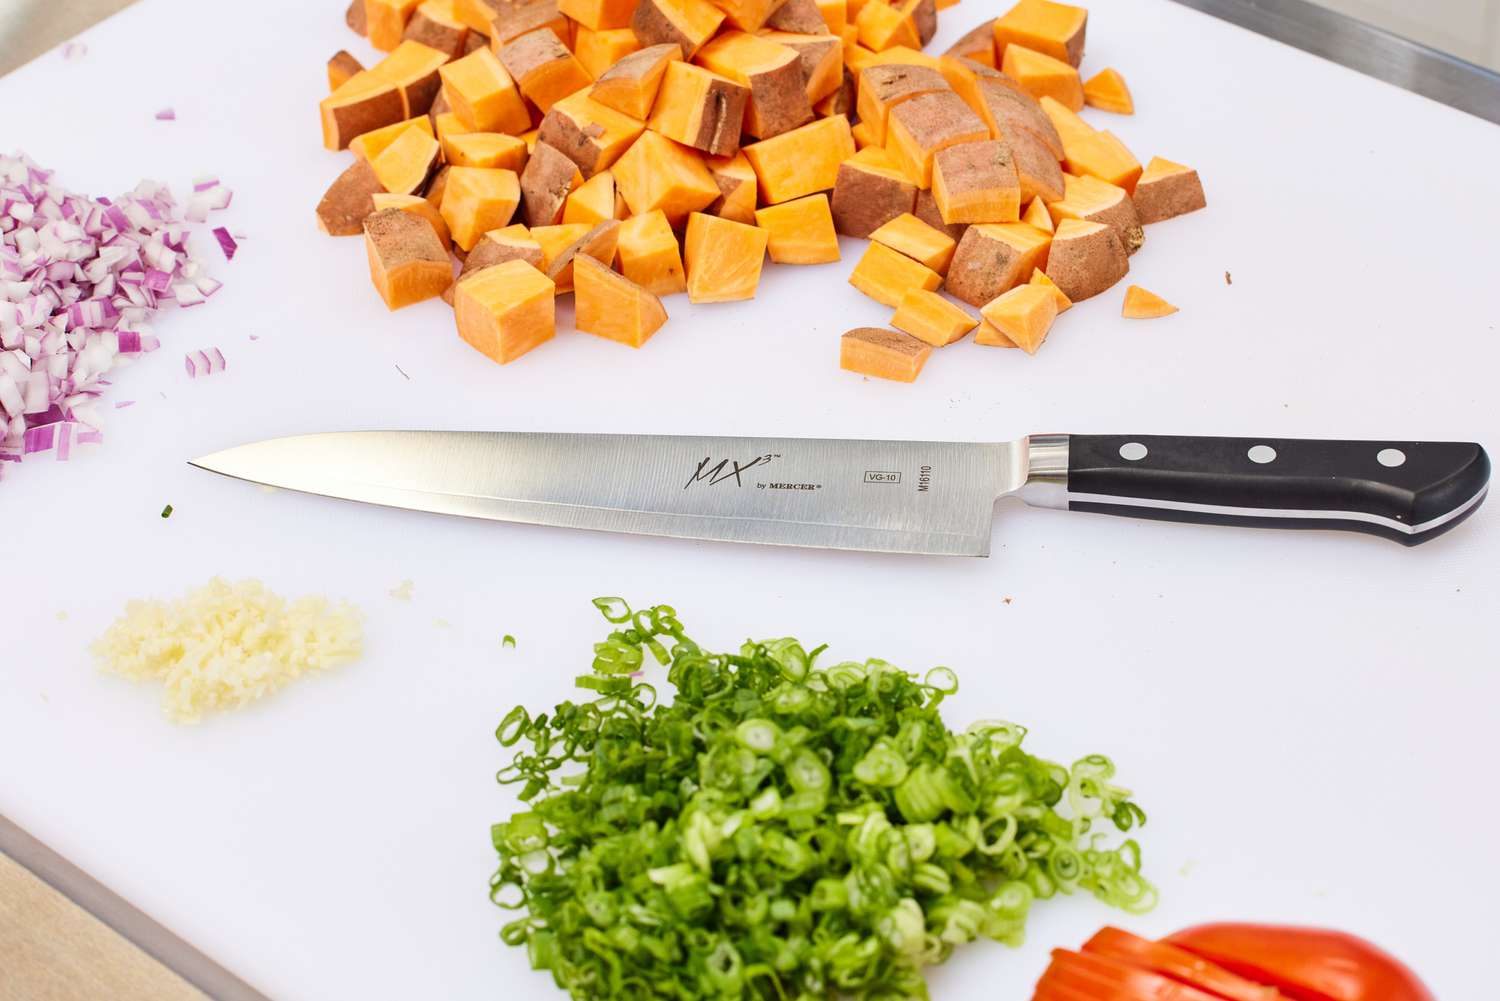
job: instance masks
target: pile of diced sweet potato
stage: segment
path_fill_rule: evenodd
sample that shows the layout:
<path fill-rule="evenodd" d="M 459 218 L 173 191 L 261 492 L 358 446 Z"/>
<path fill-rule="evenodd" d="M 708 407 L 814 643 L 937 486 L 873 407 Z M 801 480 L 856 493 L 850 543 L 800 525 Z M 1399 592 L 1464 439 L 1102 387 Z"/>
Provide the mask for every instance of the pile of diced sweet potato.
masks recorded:
<path fill-rule="evenodd" d="M 573 293 L 577 329 L 639 347 L 666 321 L 660 297 L 685 291 L 693 303 L 748 299 L 755 295 L 763 261 L 811 265 L 839 260 L 839 234 L 871 240 L 848 281 L 894 311 L 892 329 L 860 328 L 843 335 L 842 365 L 856 372 L 911 381 L 932 352 L 978 328 L 975 342 L 1036 352 L 1059 312 L 1118 283 L 1143 239 L 1142 226 L 1201 207 L 1205 200 L 1195 171 L 1157 158 L 1145 168 L 1113 133 L 1095 129 L 1077 114 L 1086 104 L 1122 114 L 1134 110 L 1124 80 L 1111 68 L 1081 80 L 1086 10 L 1045 0 L 1026 0 L 970 32 L 940 57 L 920 51 L 936 31 L 938 0 L 353 0 L 347 23 L 386 55 L 368 70 L 344 50 L 328 61 L 330 93 L 320 102 L 324 145 L 356 157 L 318 204 L 319 226 L 332 235 L 364 235 L 373 284 L 391 310 L 439 296 L 453 305 L 460 337 L 498 362 L 509 362 L 554 336 L 556 296 Z"/>

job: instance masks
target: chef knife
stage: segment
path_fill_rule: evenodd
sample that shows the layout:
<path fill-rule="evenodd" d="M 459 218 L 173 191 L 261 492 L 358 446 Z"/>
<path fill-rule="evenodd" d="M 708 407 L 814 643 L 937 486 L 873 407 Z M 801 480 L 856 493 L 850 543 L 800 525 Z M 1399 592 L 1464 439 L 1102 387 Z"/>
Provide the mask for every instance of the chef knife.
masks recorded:
<path fill-rule="evenodd" d="M 1012 494 L 1035 506 L 1178 521 L 1249 526 L 1355 530 L 1414 545 L 1450 530 L 1478 507 L 1486 493 L 1490 463 L 1482 446 L 1466 443 L 1049 434 L 996 443 L 446 431 L 349 431 L 292 436 L 243 445 L 191 461 L 200 468 L 271 486 L 400 508 L 513 522 L 698 539 L 903 553 L 984 556 L 989 552 L 993 506 L 998 498 Z"/>

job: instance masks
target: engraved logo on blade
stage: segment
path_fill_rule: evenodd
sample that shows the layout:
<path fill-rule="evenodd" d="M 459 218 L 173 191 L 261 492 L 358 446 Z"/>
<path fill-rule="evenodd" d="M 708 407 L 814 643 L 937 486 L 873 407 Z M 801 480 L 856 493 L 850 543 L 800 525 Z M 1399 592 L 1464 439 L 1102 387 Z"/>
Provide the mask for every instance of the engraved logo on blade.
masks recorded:
<path fill-rule="evenodd" d="M 902 479 L 902 473 L 897 471 L 866 470 L 864 474 L 863 482 L 869 484 L 899 484 Z"/>
<path fill-rule="evenodd" d="M 705 483 L 710 486 L 732 480 L 736 486 L 743 486 L 742 474 L 756 467 L 767 465 L 774 460 L 781 458 L 780 454 L 768 453 L 744 462 L 730 459 L 723 459 L 716 462 L 711 456 L 706 457 L 699 463 L 683 489 L 691 487 L 696 483 Z"/>

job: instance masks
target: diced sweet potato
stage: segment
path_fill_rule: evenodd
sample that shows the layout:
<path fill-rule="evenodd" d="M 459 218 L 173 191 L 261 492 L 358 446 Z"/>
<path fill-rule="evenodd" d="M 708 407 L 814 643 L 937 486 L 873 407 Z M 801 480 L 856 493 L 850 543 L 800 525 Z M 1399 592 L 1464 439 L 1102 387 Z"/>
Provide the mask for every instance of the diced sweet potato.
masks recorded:
<path fill-rule="evenodd" d="M 871 242 L 849 277 L 849 283 L 871 298 L 893 308 L 897 307 L 908 292 L 913 289 L 936 290 L 942 283 L 942 278 L 937 272 L 881 243 Z"/>
<path fill-rule="evenodd" d="M 407 40 L 402 42 L 369 72 L 395 85 L 403 100 L 403 118 L 410 118 L 427 114 L 441 88 L 440 68 L 450 60 L 446 53 L 414 41 Z"/>
<path fill-rule="evenodd" d="M 1035 134 L 1024 128 L 1016 128 L 1010 132 L 1006 141 L 1010 147 L 1015 162 L 1020 190 L 1020 196 L 1023 201 L 1040 199 L 1044 202 L 1059 200 L 1065 193 L 1064 173 L 1053 155 Z"/>
<path fill-rule="evenodd" d="M 840 164 L 854 155 L 855 149 L 847 118 L 836 116 L 818 120 L 786 133 L 745 146 L 745 153 L 758 177 L 762 199 L 768 204 L 775 204 L 815 192 L 833 188 L 838 176 Z"/>
<path fill-rule="evenodd" d="M 327 61 L 327 75 L 330 93 L 336 91 L 351 78 L 357 74 L 365 72 L 365 68 L 355 57 L 345 50 L 340 49 Z"/>
<path fill-rule="evenodd" d="M 879 147 L 883 148 L 874 135 L 874 131 L 869 122 L 861 121 L 851 126 L 851 134 L 854 139 L 857 151 L 872 147 Z"/>
<path fill-rule="evenodd" d="M 841 39 L 825 32 L 820 34 L 802 34 L 779 31 L 765 31 L 761 37 L 797 52 L 804 93 L 814 106 L 825 98 L 840 91 L 844 78 Z"/>
<path fill-rule="evenodd" d="M 829 117 L 840 114 L 848 116 L 856 112 L 856 88 L 855 77 L 845 68 L 841 68 L 842 79 L 839 88 L 814 104 L 814 113 L 819 117 Z"/>
<path fill-rule="evenodd" d="M 1140 163 L 1126 146 L 1112 132 L 1096 131 L 1090 135 L 1071 138 L 1065 141 L 1064 167 L 1070 173 L 1095 177 L 1131 192 L 1142 171 Z"/>
<path fill-rule="evenodd" d="M 784 0 L 711 0 L 725 15 L 727 24 L 733 28 L 748 32 L 759 32 L 771 15 L 781 4 Z"/>
<path fill-rule="evenodd" d="M 445 192 L 450 168 L 444 165 L 436 173 L 423 193 L 423 197 L 436 209 L 440 210 L 443 196 Z"/>
<path fill-rule="evenodd" d="M 575 28 L 575 36 L 573 49 L 575 56 L 588 74 L 596 80 L 621 60 L 640 49 L 640 41 L 628 26 L 614 29 L 593 30 L 580 25 Z"/>
<path fill-rule="evenodd" d="M 945 58 L 966 59 L 994 68 L 996 63 L 993 22 L 986 22 L 977 26 L 962 36 L 942 54 Z"/>
<path fill-rule="evenodd" d="M 921 43 L 917 27 L 911 15 L 898 7 L 876 0 L 864 4 L 855 20 L 859 43 L 873 52 L 880 52 L 898 45 L 903 45 L 914 49 L 920 47 Z"/>
<path fill-rule="evenodd" d="M 386 191 L 397 194 L 413 194 L 424 189 L 437 166 L 441 155 L 441 148 L 435 139 L 420 128 L 414 127 L 405 130 L 369 163 Z"/>
<path fill-rule="evenodd" d="M 700 66 L 680 61 L 672 61 L 666 64 L 648 127 L 666 137 L 715 156 L 731 156 L 738 150 L 745 109 L 750 97 L 750 89 L 740 83 Z"/>
<path fill-rule="evenodd" d="M 513 260 L 524 261 L 541 271 L 545 269 L 545 259 L 540 244 L 532 238 L 524 225 L 517 224 L 487 232 L 465 258 L 457 280 L 444 291 L 442 298 L 451 305 L 454 300 L 457 282 L 480 270 Z"/>
<path fill-rule="evenodd" d="M 1034 97 L 1050 96 L 1075 112 L 1084 106 L 1083 88 L 1077 69 L 1066 62 L 1016 44 L 1006 46 L 1001 69 Z"/>
<path fill-rule="evenodd" d="M 520 189 L 516 173 L 509 170 L 493 168 L 450 167 L 440 212 L 450 228 L 454 243 L 465 252 L 470 251 L 486 231 L 508 225 L 520 201 Z"/>
<path fill-rule="evenodd" d="M 499 59 L 516 83 L 521 93 L 545 114 L 560 100 L 590 85 L 592 80 L 571 52 L 551 31 L 534 31 L 513 40 L 499 50 Z"/>
<path fill-rule="evenodd" d="M 405 103 L 399 88 L 370 71 L 356 74 L 320 102 L 324 148 L 335 151 L 347 148 L 352 140 L 362 134 L 403 121 Z"/>
<path fill-rule="evenodd" d="M 938 152 L 934 159 L 932 192 L 945 223 L 1013 222 L 1020 218 L 1020 188 L 1015 165 L 1008 145 L 999 139 L 954 145 Z"/>
<path fill-rule="evenodd" d="M 1045 203 L 1041 197 L 1036 197 L 1031 200 L 1022 216 L 1021 221 L 1049 233 L 1055 231 L 1055 227 Z"/>
<path fill-rule="evenodd" d="M 561 151 L 543 141 L 538 141 L 520 178 L 521 203 L 527 225 L 533 227 L 557 224 L 561 219 L 567 196 L 583 183 L 583 177 L 574 161 Z"/>
<path fill-rule="evenodd" d="M 576 252 L 576 245 L 595 227 L 585 223 L 533 227 L 528 230 L 529 236 L 536 241 L 542 252 L 542 262 L 541 269 L 545 275 L 550 272 L 554 263 L 565 253 L 572 249 Z"/>
<path fill-rule="evenodd" d="M 572 43 L 572 22 L 559 11 L 556 0 L 524 0 L 520 2 L 501 1 L 497 5 L 497 14 L 490 21 L 489 46 L 497 55 L 506 45 L 532 32 L 543 30 L 550 31 L 564 46 Z"/>
<path fill-rule="evenodd" d="M 388 52 L 396 48 L 401 42 L 407 22 L 421 0 L 364 0 L 366 35 L 375 48 Z"/>
<path fill-rule="evenodd" d="M 465 41 L 463 49 L 459 57 L 466 56 L 477 50 L 488 47 L 489 39 L 487 35 L 471 27 Z M 454 0 L 455 9 L 464 0 Z"/>
<path fill-rule="evenodd" d="M 1115 229 L 1103 223 L 1064 218 L 1058 224 L 1045 270 L 1056 286 L 1074 303 L 1098 295 L 1122 279 L 1128 271 L 1128 260 L 1126 252 Z"/>
<path fill-rule="evenodd" d="M 1047 204 L 1055 224 L 1059 225 L 1063 219 L 1074 219 L 1102 222 L 1114 228 L 1128 254 L 1133 254 L 1143 244 L 1144 232 L 1134 204 L 1129 194 L 1122 188 L 1090 176 L 1078 177 L 1067 173 L 1064 177 L 1064 198 Z"/>
<path fill-rule="evenodd" d="M 362 37 L 366 36 L 368 32 L 368 27 L 365 13 L 364 0 L 351 0 L 345 15 L 346 23 L 351 30 Z"/>
<path fill-rule="evenodd" d="M 394 208 L 388 208 L 371 214 L 363 222 L 366 250 L 372 282 L 389 309 L 393 311 L 423 300 L 440 296 L 452 280 L 452 265 L 447 248 L 426 218 Z"/>
<path fill-rule="evenodd" d="M 974 317 L 936 292 L 923 289 L 912 289 L 902 298 L 891 321 L 892 325 L 934 347 L 943 347 L 961 339 L 979 323 Z"/>
<path fill-rule="evenodd" d="M 997 50 L 1003 53 L 1009 45 L 1022 46 L 1048 55 L 1076 67 L 1080 64 L 1084 49 L 1088 14 L 1085 8 L 1041 0 L 1021 0 L 1014 7 L 994 22 L 994 37 Z"/>
<path fill-rule="evenodd" d="M 407 23 L 402 40 L 414 41 L 445 54 L 451 61 L 464 55 L 469 30 L 459 17 L 451 0 L 425 0 L 416 9 Z"/>
<path fill-rule="evenodd" d="M 1024 141 L 1041 147 L 1054 166 L 1063 157 L 1064 147 L 1062 138 L 1038 101 L 1030 95 L 1016 88 L 1007 80 L 998 77 L 979 80 L 977 88 L 981 105 L 980 117 L 990 126 L 992 137 L 1006 140 L 1015 152 Z"/>
<path fill-rule="evenodd" d="M 526 143 L 518 137 L 499 133 L 474 132 L 448 136 L 442 143 L 446 160 L 453 166 L 494 167 L 508 169 L 520 174 L 525 168 L 530 155 Z"/>
<path fill-rule="evenodd" d="M 451 243 L 451 234 L 439 211 L 424 196 L 396 194 L 382 192 L 372 195 L 372 201 L 375 212 L 393 208 L 413 214 L 427 221 L 433 228 L 446 252 Z"/>
<path fill-rule="evenodd" d="M 636 0 L 557 0 L 559 12 L 567 16 L 585 28 L 593 31 L 628 28 L 636 5 Z"/>
<path fill-rule="evenodd" d="M 669 63 L 682 60 L 682 49 L 675 43 L 663 43 L 639 49 L 620 59 L 599 75 L 589 95 L 595 101 L 638 120 L 645 120 L 650 116 Z"/>
<path fill-rule="evenodd" d="M 857 77 L 867 68 L 871 65 L 876 54 L 857 42 L 858 30 L 857 26 L 851 24 L 845 27 L 843 38 L 844 44 L 844 57 L 846 69 Z"/>
<path fill-rule="evenodd" d="M 722 194 L 706 210 L 711 214 L 746 224 L 755 224 L 758 199 L 758 182 L 754 171 L 742 151 L 731 157 L 710 157 L 704 162 Z"/>
<path fill-rule="evenodd" d="M 454 0 L 454 10 L 459 19 L 470 29 L 471 33 L 482 37 L 488 35 L 492 21 L 502 7 L 506 5 L 506 0 Z"/>
<path fill-rule="evenodd" d="M 938 57 L 904 44 L 899 44 L 879 52 L 871 52 L 867 58 L 866 66 L 898 64 L 917 65 L 937 70 L 940 62 Z"/>
<path fill-rule="evenodd" d="M 743 122 L 743 131 L 757 138 L 766 138 L 784 133 L 811 120 L 813 115 L 803 79 L 800 58 L 795 50 L 744 31 L 725 31 L 701 47 L 693 59 L 700 65 L 749 89 L 750 96 Z"/>
<path fill-rule="evenodd" d="M 981 306 L 1019 284 L 1027 282 L 1035 268 L 1046 266 L 1052 236 L 1020 222 L 1001 224 L 983 224 L 970 226 L 959 243 L 946 277 L 946 289 L 957 298 L 972 305 Z"/>
<path fill-rule="evenodd" d="M 426 116 L 434 131 L 435 136 L 441 144 L 445 145 L 445 157 L 447 156 L 446 145 L 449 139 L 459 135 L 470 134 L 493 135 L 501 135 L 505 133 L 480 133 L 464 125 L 455 113 L 449 111 L 438 114 Z M 367 137 L 361 137 L 354 142 L 359 142 Z M 354 149 L 353 143 L 350 149 Z"/>
<path fill-rule="evenodd" d="M 584 256 L 598 260 L 606 266 L 612 266 L 616 252 L 620 222 L 610 219 L 590 227 L 573 241 L 548 258 L 546 273 L 554 282 L 558 294 L 574 289 L 574 264 L 577 258 Z"/>
<path fill-rule="evenodd" d="M 1178 308 L 1159 296 L 1137 285 L 1130 285 L 1126 290 L 1122 307 L 1122 317 L 1130 319 L 1146 319 L 1159 318 L 1178 312 Z"/>
<path fill-rule="evenodd" d="M 825 21 L 816 0 L 785 0 L 771 14 L 765 23 L 765 27 L 774 31 L 801 34 L 829 34 L 833 32 Z"/>
<path fill-rule="evenodd" d="M 925 224 L 946 235 L 956 243 L 962 239 L 970 224 L 964 223 L 945 223 L 930 189 L 919 189 L 915 198 L 912 214 Z"/>
<path fill-rule="evenodd" d="M 1097 130 L 1081 118 L 1074 109 L 1070 109 L 1050 95 L 1043 95 L 1037 102 L 1048 119 L 1052 124 L 1064 147 L 1068 141 L 1093 135 Z M 1058 152 L 1058 159 L 1062 158 L 1064 153 Z"/>
<path fill-rule="evenodd" d="M 644 129 L 644 123 L 592 100 L 587 91 L 580 91 L 556 102 L 546 114 L 540 126 L 539 139 L 561 151 L 576 163 L 584 177 L 588 178 L 612 165 L 639 136 Z"/>
<path fill-rule="evenodd" d="M 981 317 L 975 337 L 975 344 L 1010 349 L 1017 349 L 1018 345 L 1011 341 L 1005 334 Z"/>
<path fill-rule="evenodd" d="M 616 199 L 613 173 L 606 170 L 596 174 L 567 196 L 562 216 L 562 223 L 585 223 L 592 225 L 615 218 Z"/>
<path fill-rule="evenodd" d="M 885 144 L 903 170 L 923 188 L 931 187 L 933 157 L 939 151 L 960 143 L 989 139 L 989 131 L 980 118 L 951 90 L 920 96 L 898 105 L 891 110 Z"/>
<path fill-rule="evenodd" d="M 1125 115 L 1130 115 L 1134 113 L 1133 99 L 1123 76 L 1111 66 L 1102 70 L 1083 83 L 1084 100 L 1087 105 L 1102 110 Z"/>
<path fill-rule="evenodd" d="M 667 314 L 659 297 L 589 256 L 578 258 L 574 270 L 576 328 L 638 349 L 666 322 Z"/>
<path fill-rule="evenodd" d="M 856 107 L 860 122 L 869 125 L 875 145 L 884 143 L 890 111 L 893 107 L 925 94 L 944 92 L 950 89 L 942 74 L 927 67 L 898 64 L 870 66 L 858 77 Z"/>
<path fill-rule="evenodd" d="M 347 236 L 360 235 L 363 231 L 363 219 L 374 211 L 373 195 L 384 191 L 382 185 L 367 161 L 357 159 L 332 184 L 319 202 L 316 211 L 319 227 L 325 233 L 332 236 Z"/>
<path fill-rule="evenodd" d="M 870 234 L 870 240 L 884 245 L 924 265 L 940 275 L 946 274 L 952 260 L 957 243 L 945 233 L 933 228 L 908 212 L 891 220 Z"/>
<path fill-rule="evenodd" d="M 831 203 L 831 207 L 837 232 L 856 237 L 867 237 L 881 226 L 900 215 L 912 212 L 917 194 L 916 186 L 881 146 L 864 148 L 838 166 Z"/>
<path fill-rule="evenodd" d="M 691 148 L 649 130 L 644 132 L 614 166 L 616 185 L 634 215 L 661 209 L 671 224 L 678 224 L 691 213 L 704 209 L 720 197 L 720 190 L 699 154 Z"/>
<path fill-rule="evenodd" d="M 839 246 L 826 194 L 822 192 L 754 211 L 755 224 L 769 233 L 767 252 L 773 262 L 791 264 L 817 264 L 840 260 Z"/>
<path fill-rule="evenodd" d="M 555 333 L 555 299 L 553 282 L 531 265 L 521 260 L 513 260 L 476 272 L 458 284 L 455 295 L 455 314 L 459 334 L 470 345 L 502 365 L 512 361 L 553 337 Z"/>
<path fill-rule="evenodd" d="M 420 116 L 365 133 L 352 140 L 349 145 L 349 150 L 359 159 L 372 160 L 387 148 L 409 129 L 417 129 L 429 136 L 433 135 L 432 121 L 426 116 Z"/>
<path fill-rule="evenodd" d="M 913 48 L 919 49 L 926 46 L 936 34 L 937 26 L 937 5 L 935 0 L 898 0 L 898 9 L 911 18 L 918 34 L 918 45 Z"/>
<path fill-rule="evenodd" d="M 706 0 L 640 0 L 631 22 L 631 27 L 644 46 L 673 43 L 679 46 L 684 58 L 692 58 L 703 44 L 713 37 L 724 19 L 724 13 Z"/>
<path fill-rule="evenodd" d="M 1057 316 L 1057 304 L 1051 290 L 1039 285 L 1025 284 L 1011 289 L 983 306 L 980 311 L 986 322 L 1005 336 L 1008 341 L 1030 354 L 1035 354 L 1045 339 Z M 987 343 L 984 338 L 976 338 L 976 343 Z"/>
<path fill-rule="evenodd" d="M 530 114 L 514 81 L 497 56 L 489 49 L 482 49 L 443 66 L 440 71 L 444 95 L 458 119 L 471 131 L 508 133 L 518 135 L 531 127 Z"/>
<path fill-rule="evenodd" d="M 881 328 L 863 327 L 850 330 L 840 338 L 840 365 L 842 369 L 864 375 L 908 383 L 915 381 L 931 353 L 931 346 L 908 334 Z"/>
<path fill-rule="evenodd" d="M 1159 157 L 1153 157 L 1136 183 L 1133 196 L 1134 204 L 1142 223 L 1154 223 L 1206 207 L 1206 198 L 1196 170 Z"/>
<path fill-rule="evenodd" d="M 629 217 L 621 223 L 617 247 L 617 253 L 622 273 L 633 282 L 657 295 L 675 294 L 686 290 L 686 280 L 677 239 L 664 213 L 658 210 Z"/>
<path fill-rule="evenodd" d="M 814 0 L 825 23 L 830 33 L 842 36 L 848 21 L 848 6 L 846 0 Z"/>
<path fill-rule="evenodd" d="M 1059 315 L 1071 308 L 1072 302 L 1067 296 L 1043 270 L 1037 269 L 1033 273 L 1029 283 L 1047 288 L 1052 294 L 1057 306 L 1057 311 Z"/>
<path fill-rule="evenodd" d="M 766 230 L 694 211 L 689 217 L 684 242 L 688 296 L 693 303 L 723 302 L 753 298 L 757 288 L 769 236 Z"/>

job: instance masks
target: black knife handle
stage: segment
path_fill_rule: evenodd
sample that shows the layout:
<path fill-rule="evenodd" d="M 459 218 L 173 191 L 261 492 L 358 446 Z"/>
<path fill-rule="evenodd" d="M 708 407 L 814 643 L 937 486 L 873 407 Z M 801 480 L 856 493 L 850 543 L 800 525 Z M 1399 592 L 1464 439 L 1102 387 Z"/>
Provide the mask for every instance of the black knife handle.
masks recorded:
<path fill-rule="evenodd" d="M 1286 528 L 1342 529 L 1374 534 L 1413 546 L 1454 528 L 1478 507 L 1486 493 L 1491 465 L 1484 449 L 1476 443 L 1227 438 L 1137 435 L 1070 435 L 1067 440 L 1066 500 L 1069 510 L 1188 522 Z"/>

